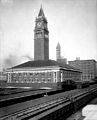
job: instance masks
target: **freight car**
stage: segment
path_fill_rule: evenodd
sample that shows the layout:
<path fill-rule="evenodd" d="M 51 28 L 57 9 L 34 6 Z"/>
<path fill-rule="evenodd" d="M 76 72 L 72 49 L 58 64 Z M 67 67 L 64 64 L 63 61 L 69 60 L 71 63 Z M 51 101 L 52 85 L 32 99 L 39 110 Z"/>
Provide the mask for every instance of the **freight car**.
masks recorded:
<path fill-rule="evenodd" d="M 97 84 L 97 82 L 93 81 L 76 81 L 68 80 L 66 81 L 57 83 L 57 88 L 63 89 L 66 90 L 78 89 L 82 89 L 90 86 L 90 85 Z"/>

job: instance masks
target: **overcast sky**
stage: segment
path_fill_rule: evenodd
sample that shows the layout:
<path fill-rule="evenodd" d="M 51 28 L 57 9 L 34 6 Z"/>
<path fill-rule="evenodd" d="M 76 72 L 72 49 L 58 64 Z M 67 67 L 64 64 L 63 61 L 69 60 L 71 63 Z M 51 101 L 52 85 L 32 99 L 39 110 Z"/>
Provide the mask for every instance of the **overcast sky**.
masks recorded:
<path fill-rule="evenodd" d="M 0 0 L 0 63 L 0 67 L 10 67 L 17 64 L 30 60 L 33 60 L 34 56 L 34 35 L 35 19 L 38 15 L 41 3 L 46 17 L 48 21 L 49 37 L 49 43 L 50 59 L 56 59 L 56 48 L 57 42 L 59 42 L 61 46 L 61 55 L 68 60 L 73 60 L 77 58 L 75 57 L 80 57 L 80 59 L 93 59 L 97 60 L 97 0 Z"/>

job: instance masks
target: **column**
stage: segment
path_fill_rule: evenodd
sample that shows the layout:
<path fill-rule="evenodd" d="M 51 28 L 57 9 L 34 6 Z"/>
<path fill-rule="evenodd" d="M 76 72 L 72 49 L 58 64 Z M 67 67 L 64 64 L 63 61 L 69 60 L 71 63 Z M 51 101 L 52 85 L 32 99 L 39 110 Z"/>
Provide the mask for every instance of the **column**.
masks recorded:
<path fill-rule="evenodd" d="M 61 82 L 63 82 L 63 72 L 61 70 Z"/>

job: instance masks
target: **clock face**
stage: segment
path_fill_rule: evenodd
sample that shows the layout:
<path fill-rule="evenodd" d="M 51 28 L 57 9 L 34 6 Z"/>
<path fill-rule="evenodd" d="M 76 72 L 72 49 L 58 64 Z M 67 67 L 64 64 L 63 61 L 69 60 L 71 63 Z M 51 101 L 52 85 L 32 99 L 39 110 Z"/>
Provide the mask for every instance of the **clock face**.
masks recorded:
<path fill-rule="evenodd" d="M 41 22 L 38 22 L 37 25 L 37 27 L 41 27 Z"/>

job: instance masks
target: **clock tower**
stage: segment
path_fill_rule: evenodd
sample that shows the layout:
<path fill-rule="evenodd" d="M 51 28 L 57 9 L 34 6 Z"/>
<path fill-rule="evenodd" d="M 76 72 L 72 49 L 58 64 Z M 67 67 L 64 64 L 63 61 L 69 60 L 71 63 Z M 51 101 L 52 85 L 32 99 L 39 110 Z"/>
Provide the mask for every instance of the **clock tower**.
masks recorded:
<path fill-rule="evenodd" d="M 44 14 L 42 7 L 41 7 L 37 18 L 36 19 L 35 23 L 34 36 L 34 60 L 48 60 L 49 58 L 49 32 L 47 26 L 47 20 Z"/>

